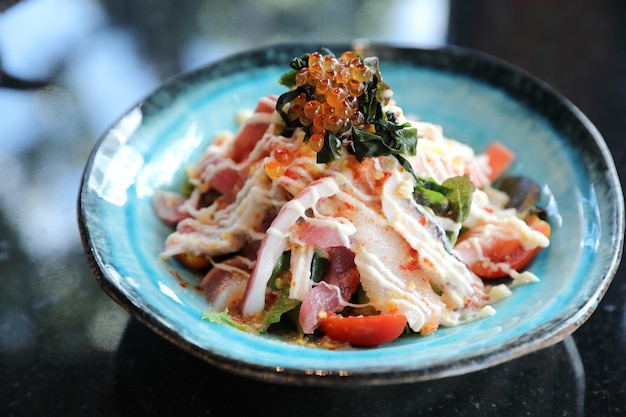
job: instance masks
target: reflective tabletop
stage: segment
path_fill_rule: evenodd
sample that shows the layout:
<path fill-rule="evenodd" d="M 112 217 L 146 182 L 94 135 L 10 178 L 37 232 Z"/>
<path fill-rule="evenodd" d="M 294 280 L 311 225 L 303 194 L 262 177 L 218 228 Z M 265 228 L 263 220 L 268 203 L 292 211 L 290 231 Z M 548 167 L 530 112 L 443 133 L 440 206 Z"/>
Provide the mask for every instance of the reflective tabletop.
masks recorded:
<path fill-rule="evenodd" d="M 623 136 L 626 131 L 626 3 L 616 0 L 585 1 L 463 0 L 316 1 L 191 0 L 183 2 L 168 0 L 32 0 L 0 3 L 0 416 L 170 416 L 175 415 L 248 416 L 367 416 L 621 416 L 626 414 L 626 272 L 620 266 L 611 286 L 594 313 L 575 333 L 556 345 L 494 367 L 464 375 L 417 383 L 371 387 L 302 387 L 252 380 L 219 370 L 176 347 L 134 319 L 104 293 L 90 271 L 84 255 L 77 224 L 77 197 L 84 166 L 100 135 L 134 105 L 171 77 L 202 67 L 231 53 L 273 43 L 291 41 L 348 42 L 359 39 L 418 47 L 457 45 L 476 49 L 506 60 L 543 80 L 575 104 L 593 122 L 608 143 L 623 183 L 626 143 Z"/>

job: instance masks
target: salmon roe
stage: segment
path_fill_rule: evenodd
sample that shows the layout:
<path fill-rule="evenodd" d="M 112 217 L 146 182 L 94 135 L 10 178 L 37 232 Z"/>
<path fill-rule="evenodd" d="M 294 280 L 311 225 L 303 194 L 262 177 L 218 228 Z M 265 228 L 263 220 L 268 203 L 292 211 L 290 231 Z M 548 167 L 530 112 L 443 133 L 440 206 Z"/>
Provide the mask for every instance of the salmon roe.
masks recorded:
<path fill-rule="evenodd" d="M 274 157 L 277 162 L 283 165 L 287 166 L 293 162 L 294 158 L 293 152 L 288 149 L 280 147 L 279 147 L 274 150 Z"/>
<path fill-rule="evenodd" d="M 359 109 L 359 98 L 365 90 L 366 84 L 374 77 L 374 71 L 353 51 L 346 51 L 338 58 L 332 54 L 324 55 L 319 52 L 312 52 L 308 58 L 308 67 L 303 68 L 298 71 L 295 78 L 296 86 L 314 86 L 314 95 L 309 99 L 303 98 L 301 93 L 289 103 L 288 117 L 292 120 L 299 119 L 303 126 L 309 127 L 310 131 L 309 146 L 314 150 L 321 149 L 319 138 L 329 132 L 340 133 L 348 130 L 353 125 L 357 126 L 363 123 L 365 117 Z"/>
<path fill-rule="evenodd" d="M 361 108 L 369 83 L 375 80 L 376 63 L 367 61 L 354 51 L 346 51 L 338 57 L 330 53 L 315 52 L 301 56 L 294 78 L 296 92 L 289 92 L 289 100 L 281 103 L 281 115 L 288 124 L 296 122 L 289 127 L 302 127 L 305 133 L 305 142 L 310 150 L 319 155 L 324 149 L 328 136 L 332 134 L 338 138 L 353 127 L 362 128 L 366 122 L 365 109 Z M 272 180 L 283 176 L 295 158 L 293 152 L 286 147 L 276 147 L 264 163 L 264 170 Z M 297 154 L 302 157 L 302 149 Z"/>
<path fill-rule="evenodd" d="M 286 167 L 274 159 L 270 159 L 264 164 L 264 169 L 266 173 L 272 180 L 276 179 L 280 177 L 284 174 Z"/>

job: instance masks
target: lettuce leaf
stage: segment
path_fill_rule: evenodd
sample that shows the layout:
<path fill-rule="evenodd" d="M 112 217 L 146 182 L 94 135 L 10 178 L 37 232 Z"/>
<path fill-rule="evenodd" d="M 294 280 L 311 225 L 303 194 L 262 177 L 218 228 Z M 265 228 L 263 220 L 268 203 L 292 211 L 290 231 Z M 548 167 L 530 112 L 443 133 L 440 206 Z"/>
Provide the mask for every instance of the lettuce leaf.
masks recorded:
<path fill-rule="evenodd" d="M 251 332 L 251 326 L 237 321 L 232 318 L 228 313 L 228 309 L 224 309 L 223 311 L 217 311 L 207 310 L 203 311 L 201 318 L 203 320 L 205 320 L 222 325 L 226 325 L 234 327 L 241 330 Z"/>

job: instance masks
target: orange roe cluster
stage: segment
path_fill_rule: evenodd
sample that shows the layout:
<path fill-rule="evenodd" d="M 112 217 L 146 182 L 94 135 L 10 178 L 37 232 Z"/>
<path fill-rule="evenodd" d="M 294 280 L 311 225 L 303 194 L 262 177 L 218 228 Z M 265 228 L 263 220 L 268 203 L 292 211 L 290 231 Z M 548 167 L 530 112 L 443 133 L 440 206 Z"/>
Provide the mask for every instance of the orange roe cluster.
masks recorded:
<path fill-rule="evenodd" d="M 364 123 L 365 117 L 359 109 L 359 98 L 365 90 L 366 84 L 375 76 L 372 68 L 364 62 L 358 54 L 352 51 L 346 51 L 338 58 L 332 54 L 324 55 L 319 52 L 312 52 L 308 58 L 308 66 L 301 68 L 295 76 L 296 87 L 306 86 L 314 93 L 308 98 L 303 92 L 290 101 L 287 115 L 290 120 L 298 119 L 303 127 L 310 127 L 310 134 L 308 143 L 312 150 L 319 153 L 324 143 L 324 137 L 328 131 L 337 134 L 347 131 L 352 126 L 358 126 Z"/>
<path fill-rule="evenodd" d="M 291 89 L 277 98 L 276 110 L 285 123 L 287 133 L 298 128 L 305 132 L 304 140 L 309 150 L 317 154 L 317 163 L 328 163 L 341 155 L 342 147 L 355 154 L 360 163 L 364 157 L 380 151 L 372 148 L 376 141 L 383 141 L 382 135 L 389 136 L 397 142 L 405 137 L 403 133 L 398 134 L 404 127 L 391 124 L 377 124 L 378 119 L 386 120 L 381 108 L 390 96 L 390 89 L 382 81 L 375 58 L 365 59 L 355 51 L 345 51 L 338 57 L 328 50 L 306 54 L 293 58 L 290 64 L 291 70 L 281 76 L 280 83 Z M 265 163 L 265 170 L 270 178 L 275 179 L 283 175 L 289 164 L 280 163 L 280 158 L 273 154 Z M 396 153 L 405 148 L 399 143 Z M 368 135 L 367 140 L 363 140 L 364 135 Z"/>

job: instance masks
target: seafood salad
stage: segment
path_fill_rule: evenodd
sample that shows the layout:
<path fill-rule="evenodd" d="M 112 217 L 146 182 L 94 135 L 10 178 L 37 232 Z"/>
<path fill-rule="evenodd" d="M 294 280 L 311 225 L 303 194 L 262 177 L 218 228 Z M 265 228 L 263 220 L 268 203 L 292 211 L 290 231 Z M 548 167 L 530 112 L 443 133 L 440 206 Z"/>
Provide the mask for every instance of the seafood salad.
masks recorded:
<path fill-rule="evenodd" d="M 542 248 L 549 246 L 550 228 L 543 209 L 537 207 L 539 186 L 529 178 L 505 175 L 515 153 L 496 141 L 478 153 L 467 145 L 444 136 L 442 126 L 409 118 L 393 100 L 391 88 L 383 81 L 378 60 L 349 50 L 337 56 L 326 49 L 293 58 L 289 70 L 279 80 L 288 90 L 281 95 L 261 97 L 254 111 L 242 116 L 239 131 L 219 133 L 196 163 L 186 168 L 187 181 L 179 192 L 161 190 L 154 196 L 154 207 L 160 219 L 175 228 L 165 241 L 161 257 L 175 260 L 196 273 L 208 305 L 202 319 L 228 324 L 252 332 L 286 335 L 299 342 L 327 346 L 378 346 L 403 336 L 432 334 L 441 326 L 449 327 L 495 314 L 494 303 L 511 294 L 511 286 L 539 280 L 524 268 Z"/>

